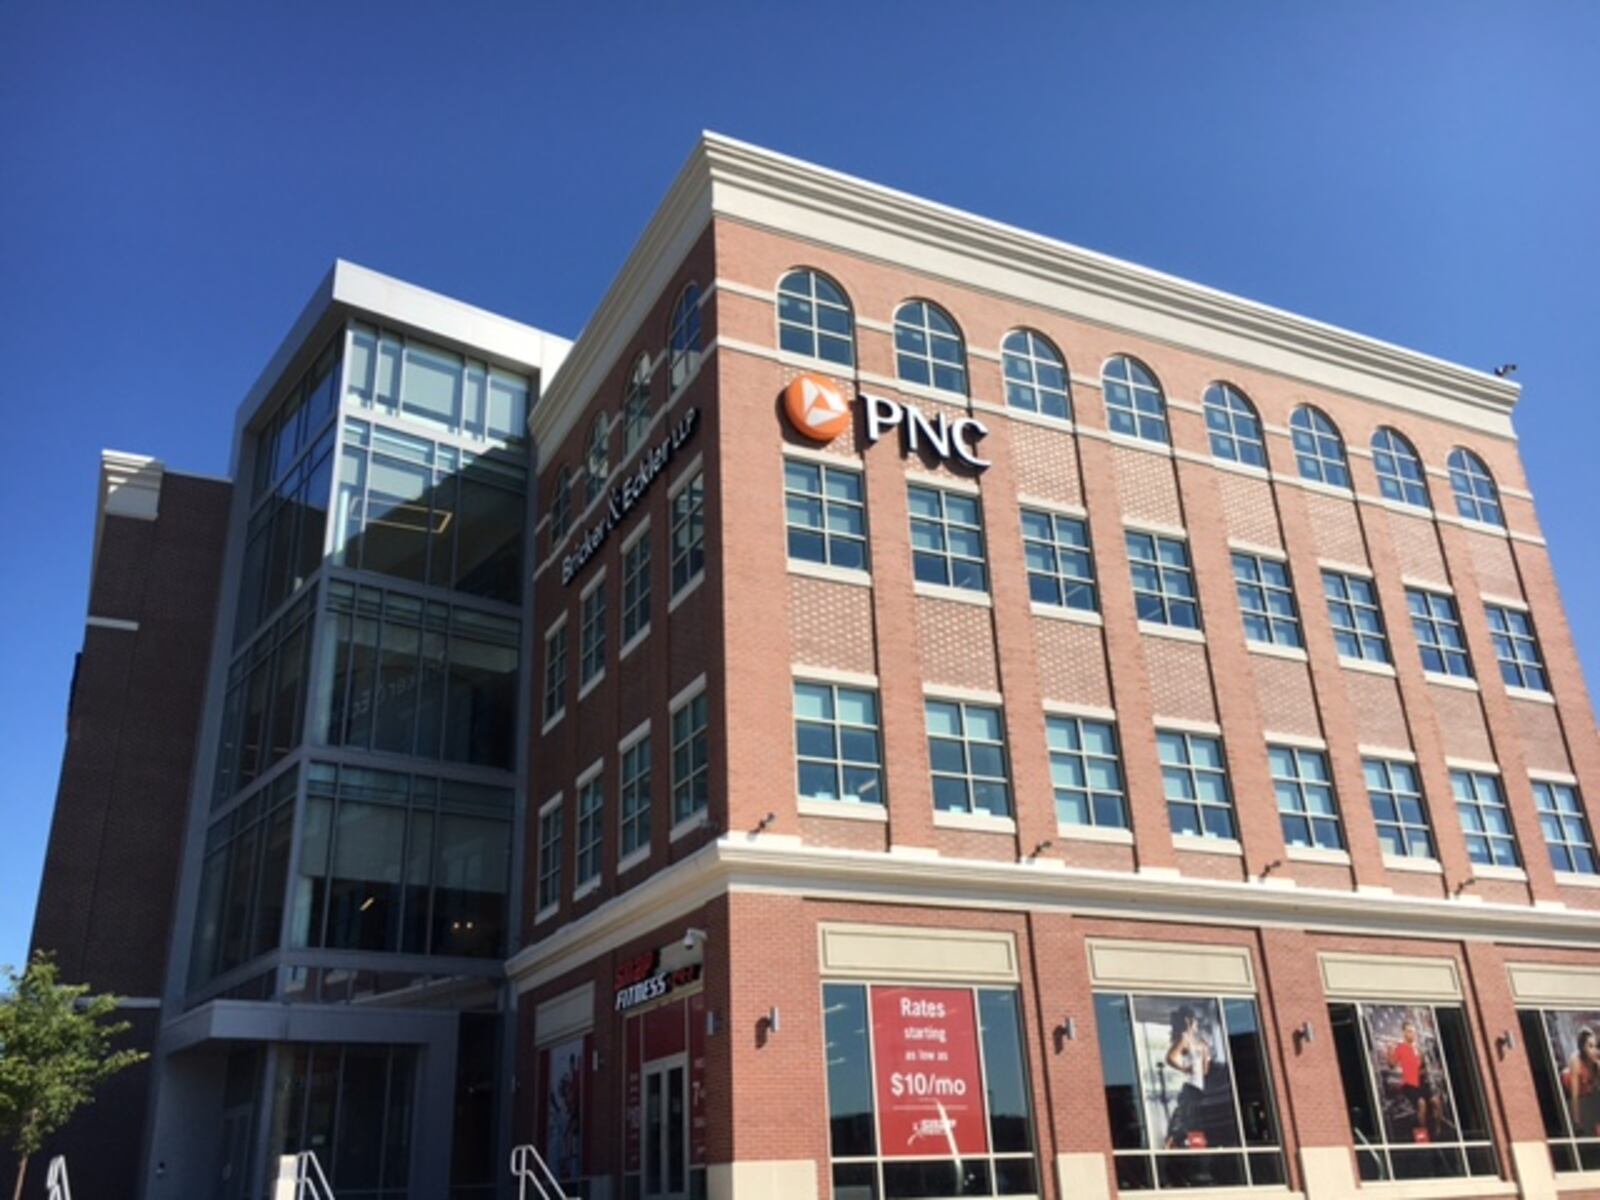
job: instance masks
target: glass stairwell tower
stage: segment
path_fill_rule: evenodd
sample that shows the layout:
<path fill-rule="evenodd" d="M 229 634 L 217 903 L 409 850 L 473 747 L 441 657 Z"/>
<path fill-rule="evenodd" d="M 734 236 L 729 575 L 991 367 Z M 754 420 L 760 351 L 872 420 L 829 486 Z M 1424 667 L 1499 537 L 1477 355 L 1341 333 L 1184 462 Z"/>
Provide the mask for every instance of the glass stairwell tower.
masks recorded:
<path fill-rule="evenodd" d="M 527 701 L 531 498 L 527 413 L 568 347 L 564 340 L 342 262 L 336 266 L 239 412 L 234 453 L 234 501 L 162 1024 L 145 1195 L 250 1200 L 268 1195 L 280 1155 L 314 1150 L 340 1198 L 384 1199 L 494 1196 L 508 1124 L 507 1098 L 498 1092 L 510 1051 L 503 958 L 514 945 L 527 753 L 516 732 Z"/>

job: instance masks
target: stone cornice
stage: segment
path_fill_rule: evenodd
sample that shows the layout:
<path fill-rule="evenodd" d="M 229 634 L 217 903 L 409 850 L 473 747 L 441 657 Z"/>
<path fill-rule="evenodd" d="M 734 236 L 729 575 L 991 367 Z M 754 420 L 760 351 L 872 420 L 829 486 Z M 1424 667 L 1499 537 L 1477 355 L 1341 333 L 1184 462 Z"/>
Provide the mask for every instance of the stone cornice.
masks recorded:
<path fill-rule="evenodd" d="M 1120 919 L 1216 925 L 1289 927 L 1324 933 L 1428 939 L 1473 940 L 1530 946 L 1590 948 L 1600 943 L 1600 912 L 1388 895 L 1064 867 L 1057 860 L 1014 863 L 806 847 L 796 839 L 767 835 L 726 835 L 513 956 L 505 967 L 519 993 L 541 985 L 728 892 L 767 892 L 815 899 L 1011 911 L 1047 911 Z"/>

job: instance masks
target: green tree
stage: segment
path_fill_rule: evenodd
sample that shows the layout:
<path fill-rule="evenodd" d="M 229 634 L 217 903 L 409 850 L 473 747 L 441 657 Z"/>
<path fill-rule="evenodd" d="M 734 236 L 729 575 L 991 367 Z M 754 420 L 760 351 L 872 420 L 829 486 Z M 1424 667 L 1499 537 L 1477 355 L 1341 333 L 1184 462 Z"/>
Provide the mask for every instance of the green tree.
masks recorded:
<path fill-rule="evenodd" d="M 118 1005 L 116 996 L 88 996 L 89 986 L 59 983 L 57 966 L 47 953 L 37 951 L 25 971 L 19 974 L 12 966 L 2 968 L 7 986 L 0 996 L 0 1134 L 19 1157 L 14 1200 L 21 1199 L 29 1157 L 39 1151 L 45 1139 L 63 1126 L 77 1110 L 92 1101 L 95 1088 L 108 1077 L 148 1057 L 143 1051 L 111 1049 L 111 1041 L 131 1028 L 128 1022 L 107 1021 Z"/>

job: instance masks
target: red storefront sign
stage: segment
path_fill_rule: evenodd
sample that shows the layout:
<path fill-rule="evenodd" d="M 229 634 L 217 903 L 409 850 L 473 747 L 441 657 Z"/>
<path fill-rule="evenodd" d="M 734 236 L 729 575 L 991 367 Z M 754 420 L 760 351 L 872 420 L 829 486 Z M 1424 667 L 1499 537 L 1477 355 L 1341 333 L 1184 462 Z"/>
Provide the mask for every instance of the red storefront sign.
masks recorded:
<path fill-rule="evenodd" d="M 973 994 L 965 989 L 874 987 L 871 994 L 876 1091 L 882 1154 L 886 1157 L 954 1157 L 985 1154 L 988 1144 Z"/>

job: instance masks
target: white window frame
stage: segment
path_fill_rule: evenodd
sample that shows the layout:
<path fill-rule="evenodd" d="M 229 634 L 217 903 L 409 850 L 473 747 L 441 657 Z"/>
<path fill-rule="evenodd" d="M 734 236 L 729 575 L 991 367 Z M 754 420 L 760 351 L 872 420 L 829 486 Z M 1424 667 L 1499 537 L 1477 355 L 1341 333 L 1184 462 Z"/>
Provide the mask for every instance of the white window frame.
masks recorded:
<path fill-rule="evenodd" d="M 619 659 L 625 658 L 650 634 L 651 624 L 653 553 L 649 537 L 650 517 L 646 514 L 623 542 L 620 549 L 621 573 L 621 590 L 620 635 L 622 642 L 618 655 Z M 630 584 L 636 584 L 639 573 L 631 557 L 640 545 L 644 546 L 643 578 L 641 587 L 631 601 L 629 597 Z M 630 613 L 636 613 L 641 607 L 643 611 L 643 618 L 629 633 Z"/>
<path fill-rule="evenodd" d="M 548 919 L 559 911 L 561 900 L 562 859 L 564 855 L 564 832 L 563 793 L 558 792 L 540 806 L 536 815 L 538 844 L 536 870 L 535 899 L 542 902 L 535 915 L 535 924 Z M 546 822 L 553 816 L 554 820 L 553 833 L 553 848 L 550 839 L 551 831 Z M 552 897 L 548 902 L 544 902 L 548 890 Z M 553 862 L 546 855 L 553 849 Z"/>
<path fill-rule="evenodd" d="M 579 687 L 577 696 L 579 703 L 604 679 L 606 672 L 606 628 L 607 604 L 604 589 L 606 571 L 603 566 L 584 587 L 580 594 L 579 607 Z M 598 611 L 592 615 L 597 618 L 591 623 L 590 602 L 595 593 L 599 594 Z M 597 664 L 592 674 L 585 673 L 591 657 Z M 595 630 L 595 644 L 591 647 L 589 634 Z"/>
<path fill-rule="evenodd" d="M 567 710 L 566 694 L 571 681 L 570 666 L 570 639 L 566 634 L 568 623 L 568 613 L 564 611 L 547 629 L 544 636 L 541 678 L 542 733 L 548 731 L 561 721 Z M 551 668 L 559 660 L 561 667 L 561 676 L 558 690 L 559 706 L 552 710 L 550 706 L 551 686 Z M 558 635 L 563 639 L 559 659 L 552 654 L 551 643 Z"/>

